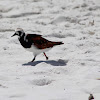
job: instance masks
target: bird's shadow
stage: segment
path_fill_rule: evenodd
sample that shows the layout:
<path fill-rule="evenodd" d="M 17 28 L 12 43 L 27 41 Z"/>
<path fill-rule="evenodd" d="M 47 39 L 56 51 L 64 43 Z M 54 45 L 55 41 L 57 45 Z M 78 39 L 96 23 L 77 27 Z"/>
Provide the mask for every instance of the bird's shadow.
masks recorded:
<path fill-rule="evenodd" d="M 54 60 L 43 61 L 39 61 L 29 62 L 22 65 L 26 66 L 28 65 L 35 66 L 38 64 L 43 62 L 49 64 L 53 66 L 63 66 L 67 65 L 68 61 L 69 60 L 64 60 L 60 59 L 56 61 Z"/>

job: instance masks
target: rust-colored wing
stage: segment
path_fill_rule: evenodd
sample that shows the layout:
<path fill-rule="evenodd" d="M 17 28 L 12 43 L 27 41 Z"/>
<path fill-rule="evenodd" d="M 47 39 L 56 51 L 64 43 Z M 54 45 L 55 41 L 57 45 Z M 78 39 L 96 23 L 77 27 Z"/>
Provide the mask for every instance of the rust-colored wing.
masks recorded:
<path fill-rule="evenodd" d="M 49 41 L 41 36 L 42 35 L 33 34 L 29 34 L 28 33 L 27 38 L 30 42 L 34 43 L 34 44 L 37 48 L 42 49 L 53 47 L 55 45 L 60 45 L 64 43 L 60 42 L 55 42 Z"/>

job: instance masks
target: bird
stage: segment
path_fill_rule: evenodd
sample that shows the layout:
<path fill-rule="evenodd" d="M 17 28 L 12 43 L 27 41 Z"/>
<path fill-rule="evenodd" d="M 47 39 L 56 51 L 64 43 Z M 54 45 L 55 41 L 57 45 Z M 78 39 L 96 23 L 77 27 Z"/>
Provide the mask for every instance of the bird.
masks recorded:
<path fill-rule="evenodd" d="M 94 99 L 93 93 L 92 95 L 91 93 L 88 99 L 89 100 L 90 100 Z"/>
<path fill-rule="evenodd" d="M 41 53 L 43 53 L 46 58 L 47 61 L 48 59 L 48 57 L 45 52 L 49 51 L 51 48 L 57 45 L 61 45 L 65 43 L 61 42 L 58 42 L 50 41 L 44 38 L 43 37 L 42 35 L 38 34 L 26 34 L 22 28 L 17 28 L 16 30 L 15 28 L 15 33 L 10 37 L 17 36 L 18 36 L 18 39 L 20 43 L 22 46 L 23 47 L 27 50 L 31 52 L 33 52 L 34 57 L 31 62 L 34 62 L 36 58 L 37 55 Z"/>

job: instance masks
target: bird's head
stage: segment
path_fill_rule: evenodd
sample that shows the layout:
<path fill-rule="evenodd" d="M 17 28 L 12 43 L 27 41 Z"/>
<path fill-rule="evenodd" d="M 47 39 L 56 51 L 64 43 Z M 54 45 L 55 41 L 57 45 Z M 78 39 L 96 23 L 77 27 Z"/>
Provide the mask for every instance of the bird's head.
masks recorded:
<path fill-rule="evenodd" d="M 10 37 L 16 36 L 16 35 L 20 37 L 24 35 L 22 34 L 25 34 L 23 30 L 24 29 L 18 28 L 14 31 L 16 32 Z"/>

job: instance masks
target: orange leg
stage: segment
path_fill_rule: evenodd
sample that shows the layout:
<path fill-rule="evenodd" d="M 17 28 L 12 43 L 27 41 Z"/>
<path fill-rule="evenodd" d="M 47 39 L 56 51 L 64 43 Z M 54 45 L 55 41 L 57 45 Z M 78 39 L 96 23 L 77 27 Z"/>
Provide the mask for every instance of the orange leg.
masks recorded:
<path fill-rule="evenodd" d="M 45 54 L 46 60 L 48 60 L 48 58 L 45 53 L 45 52 L 43 52 L 44 56 Z"/>

